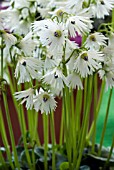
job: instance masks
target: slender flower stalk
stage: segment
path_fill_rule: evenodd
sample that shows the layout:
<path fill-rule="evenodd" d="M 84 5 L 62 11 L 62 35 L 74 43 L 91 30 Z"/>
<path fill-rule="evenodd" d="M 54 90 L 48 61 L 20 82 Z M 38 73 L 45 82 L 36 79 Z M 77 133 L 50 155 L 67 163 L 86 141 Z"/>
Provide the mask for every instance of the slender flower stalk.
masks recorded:
<path fill-rule="evenodd" d="M 112 11 L 112 27 L 114 30 L 114 8 Z"/>
<path fill-rule="evenodd" d="M 72 150 L 71 140 L 70 136 L 69 131 L 68 129 L 72 129 L 70 127 L 70 117 L 69 104 L 67 102 L 68 99 L 69 101 L 68 96 L 66 93 L 66 91 L 67 90 L 63 89 L 63 101 L 64 115 L 64 129 L 65 133 L 64 131 L 65 135 L 65 140 L 64 140 L 66 144 L 67 156 L 68 156 L 69 168 L 72 170 L 72 166 L 71 155 L 71 148 Z M 66 137 L 69 135 L 69 138 Z"/>
<path fill-rule="evenodd" d="M 6 152 L 8 159 L 10 163 L 12 169 L 14 169 L 14 165 L 13 165 L 11 156 L 10 151 L 10 150 L 7 137 L 6 134 L 4 123 L 2 113 L 0 109 L 0 121 L 1 119 L 0 127 L 0 131 L 2 139 Z"/>
<path fill-rule="evenodd" d="M 50 114 L 50 123 L 51 133 L 52 147 L 52 169 L 55 170 L 56 170 L 55 163 L 55 148 L 56 144 L 55 137 L 55 133 L 54 120 L 54 114 L 52 111 Z"/>
<path fill-rule="evenodd" d="M 60 130 L 59 142 L 60 146 L 61 146 L 64 140 L 64 108 L 62 107 L 61 119 Z M 63 102 L 62 100 L 62 104 L 63 106 Z"/>
<path fill-rule="evenodd" d="M 8 125 L 10 136 L 12 147 L 14 154 L 16 168 L 17 166 L 19 170 L 20 170 L 20 167 L 18 159 L 17 152 L 15 146 L 15 142 L 13 132 L 12 126 L 9 113 L 8 104 L 6 92 L 2 92 L 4 104 L 6 113 L 6 117 L 7 119 Z M 4 46 L 3 41 L 3 40 L 1 37 L 1 78 L 3 78 L 3 55 L 4 55 L 3 51 L 4 49 L 3 44 Z M 8 154 L 9 156 L 9 151 L 7 152 Z M 11 163 L 12 167 L 13 167 L 13 166 Z M 2 89 L 2 84 L 1 87 Z"/>
<path fill-rule="evenodd" d="M 18 105 L 14 98 L 14 96 L 12 96 L 13 102 L 17 113 L 20 127 L 23 138 L 23 142 L 25 150 L 25 152 L 29 166 L 32 168 L 30 157 L 29 152 L 27 146 L 27 142 L 26 135 L 27 129 L 26 125 L 24 111 L 24 109 L 21 105 L 20 109 L 18 109 Z M 9 77 L 10 81 L 10 89 L 12 93 L 13 95 L 15 91 L 13 84 L 12 83 L 11 77 Z M 19 91 L 21 87 L 18 86 Z"/>
<path fill-rule="evenodd" d="M 112 155 L 114 147 L 114 137 L 113 135 L 112 141 L 112 145 L 111 145 L 109 154 L 106 162 L 105 161 L 104 170 L 106 170 L 107 166 L 108 165 Z"/>
<path fill-rule="evenodd" d="M 17 152 L 15 146 L 15 142 L 13 132 L 12 126 L 9 113 L 8 104 L 6 94 L 3 93 L 3 98 L 5 106 L 7 120 L 9 129 L 10 136 L 12 147 L 14 154 L 15 162 L 16 168 L 17 166 L 19 170 L 20 170 L 20 167 L 18 159 Z"/>
<path fill-rule="evenodd" d="M 76 95 L 76 99 L 75 112 L 75 118 L 74 119 L 75 123 L 75 127 L 74 130 L 75 128 L 74 134 L 75 132 L 73 140 L 74 141 L 74 145 L 72 146 L 74 146 L 73 150 L 74 154 L 73 159 L 73 164 L 74 168 L 76 165 L 78 153 L 78 144 L 77 140 L 79 139 L 81 130 L 81 119 L 82 105 L 82 96 L 83 96 L 82 92 L 83 94 L 82 90 L 78 90 Z"/>
<path fill-rule="evenodd" d="M 66 144 L 67 148 L 66 146 L 67 151 L 69 166 L 70 169 L 72 170 L 72 162 L 71 158 L 72 159 L 71 157 L 72 153 L 72 148 L 71 139 L 70 135 L 68 139 L 66 137 L 71 134 L 68 133 L 68 129 L 71 129 L 70 122 L 71 124 L 70 107 L 70 95 L 68 87 L 67 88 L 65 84 L 65 88 L 63 90 L 63 101 L 64 115 L 64 119 L 65 119 L 64 123 L 65 135 L 65 140 Z M 67 74 L 67 69 L 65 63 L 65 54 L 66 42 L 65 44 L 65 48 L 63 48 L 64 53 L 63 56 L 63 72 L 66 77 Z"/>
<path fill-rule="evenodd" d="M 43 115 L 43 121 L 44 135 L 44 166 L 45 170 L 48 170 L 48 164 L 47 159 L 48 145 L 48 134 L 49 136 L 48 127 L 48 115 L 44 114 Z"/>
<path fill-rule="evenodd" d="M 21 106 L 20 111 L 20 119 L 21 125 L 20 123 L 23 137 L 23 142 L 25 150 L 25 152 L 28 164 L 31 170 L 32 170 L 31 160 L 30 157 L 27 145 L 26 133 L 25 124 L 25 119 L 23 111 L 23 109 Z"/>
<path fill-rule="evenodd" d="M 75 116 L 75 112 L 74 99 L 74 95 L 75 94 L 71 93 L 71 111 L 72 109 L 71 114 L 72 112 L 71 117 L 71 123 L 72 121 L 71 128 L 72 135 L 73 141 L 72 139 L 73 153 L 72 151 L 73 157 L 73 161 L 72 159 L 73 165 L 73 169 L 75 166 L 76 156 L 75 158 L 76 152 L 75 153 L 76 149 L 76 135 L 77 137 L 76 126 Z"/>
<path fill-rule="evenodd" d="M 103 95 L 104 93 L 105 83 L 106 82 L 102 81 L 100 91 L 99 97 L 96 110 L 96 118 L 98 118 L 100 108 L 102 101 Z M 89 141 L 91 137 L 94 132 L 94 130 L 95 122 L 93 118 L 92 124 L 86 138 L 87 138 L 88 142 Z"/>
<path fill-rule="evenodd" d="M 94 94 L 93 92 L 94 98 L 94 107 L 93 105 L 94 109 L 93 114 L 94 124 L 94 128 L 92 138 L 92 152 L 94 152 L 94 149 L 96 137 L 96 129 L 97 117 L 97 113 L 96 115 L 97 111 L 96 109 L 97 105 L 98 93 L 97 86 L 98 88 L 98 84 L 97 77 L 98 79 L 97 74 L 95 74 L 94 77 Z"/>
<path fill-rule="evenodd" d="M 80 153 L 78 158 L 77 160 L 76 169 L 79 169 L 81 161 L 82 155 L 86 141 L 86 136 L 88 129 L 88 123 L 90 111 L 90 107 L 92 98 L 92 77 L 89 77 L 89 81 L 87 85 L 87 90 L 86 88 L 87 92 L 87 97 L 86 95 L 87 99 L 86 100 L 88 101 L 88 105 L 86 105 L 85 110 L 83 117 L 82 125 L 81 130 L 82 128 L 81 132 L 82 136 L 81 134 L 80 137 L 78 148 L 79 152 Z"/>
<path fill-rule="evenodd" d="M 38 144 L 36 145 L 41 146 L 40 139 L 39 138 L 39 134 L 37 132 L 38 127 L 38 123 L 39 113 L 37 112 L 35 112 L 34 119 L 34 123 L 35 121 L 34 125 L 33 138 L 33 140 Z"/>
<path fill-rule="evenodd" d="M 34 149 L 36 142 L 34 139 L 34 135 L 33 137 L 34 133 L 34 129 L 36 131 L 34 128 L 34 123 L 35 119 L 34 121 L 34 116 L 35 112 L 33 115 L 33 113 L 30 109 L 28 112 L 28 122 L 29 128 L 28 126 L 28 131 L 30 134 L 30 141 L 29 141 L 32 147 L 33 147 L 32 150 L 32 156 L 31 160 L 32 158 L 31 163 L 31 168 L 34 168 L 32 169 L 36 170 L 35 167 L 35 158 Z M 28 159 L 30 162 L 29 158 L 28 156 Z"/>
<path fill-rule="evenodd" d="M 107 122 L 108 120 L 109 112 L 111 101 L 111 100 L 113 89 L 111 89 L 109 95 L 107 107 L 106 111 L 105 120 L 104 121 L 102 133 L 100 143 L 98 154 L 99 157 L 101 155 L 101 151 L 103 143 L 105 133 L 106 129 Z"/>
<path fill-rule="evenodd" d="M 3 49 L 4 51 L 3 44 L 3 39 L 1 37 L 1 78 L 3 78 Z"/>
<path fill-rule="evenodd" d="M 0 155 L 1 163 L 6 169 L 6 166 L 4 158 L 2 154 L 2 151 L 0 149 Z"/>
<path fill-rule="evenodd" d="M 90 6 L 91 2 L 91 0 L 88 0 L 88 8 Z"/>

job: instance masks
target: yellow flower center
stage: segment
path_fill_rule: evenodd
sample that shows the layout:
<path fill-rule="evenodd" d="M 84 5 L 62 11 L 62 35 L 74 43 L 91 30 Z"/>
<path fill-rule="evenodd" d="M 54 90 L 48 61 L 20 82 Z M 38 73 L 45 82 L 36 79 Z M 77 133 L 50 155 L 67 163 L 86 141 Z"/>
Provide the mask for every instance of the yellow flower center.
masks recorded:
<path fill-rule="evenodd" d="M 58 38 L 60 38 L 62 36 L 62 32 L 60 30 L 56 30 L 54 33 L 54 36 Z"/>
<path fill-rule="evenodd" d="M 57 11 L 56 14 L 58 16 L 62 16 L 63 15 L 63 11 L 61 9 Z"/>
<path fill-rule="evenodd" d="M 49 100 L 49 95 L 45 94 L 43 96 L 43 101 L 46 102 L 47 102 L 48 98 Z"/>
<path fill-rule="evenodd" d="M 96 37 L 94 35 L 90 35 L 90 40 L 95 42 L 96 41 Z"/>
<path fill-rule="evenodd" d="M 81 56 L 81 58 L 85 60 L 86 61 L 88 61 L 88 54 L 87 53 L 83 53 Z"/>

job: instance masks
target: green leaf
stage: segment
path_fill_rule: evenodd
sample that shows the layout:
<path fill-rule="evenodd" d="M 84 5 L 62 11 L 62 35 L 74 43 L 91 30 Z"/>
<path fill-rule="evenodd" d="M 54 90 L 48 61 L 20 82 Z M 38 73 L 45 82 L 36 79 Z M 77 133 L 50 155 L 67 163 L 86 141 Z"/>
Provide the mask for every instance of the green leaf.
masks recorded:
<path fill-rule="evenodd" d="M 25 150 L 24 149 L 21 153 L 20 158 L 20 160 L 22 167 L 26 168 L 30 167 L 28 165 L 28 162 L 26 156 Z M 36 163 L 36 160 L 40 158 L 38 156 L 34 151 L 35 162 L 33 162 L 32 158 L 33 150 L 31 149 L 29 149 L 29 153 L 31 160 L 32 163 Z"/>
<path fill-rule="evenodd" d="M 80 167 L 80 170 L 90 170 L 90 167 L 86 165 L 84 165 Z"/>
<path fill-rule="evenodd" d="M 44 162 L 44 148 L 42 147 L 36 147 L 34 150 L 35 153 L 38 157 L 41 162 Z M 51 159 L 51 155 L 48 151 L 47 153 L 47 161 L 50 161 Z"/>
<path fill-rule="evenodd" d="M 22 146 L 18 146 L 16 147 L 18 158 L 19 162 L 21 158 L 20 159 L 21 154 L 24 150 L 24 147 Z"/>
<path fill-rule="evenodd" d="M 107 158 L 97 156 L 90 154 L 87 155 L 87 157 L 89 158 L 89 162 L 90 160 L 92 164 L 92 162 L 100 167 L 101 165 L 101 167 L 104 166 L 105 162 L 106 164 Z M 114 166 L 114 159 L 110 159 L 109 162 L 108 166 L 109 165 L 110 166 Z"/>
<path fill-rule="evenodd" d="M 64 162 L 67 162 L 68 161 L 67 157 L 58 153 L 56 153 L 56 169 L 59 169 L 60 165 Z"/>
<path fill-rule="evenodd" d="M 38 156 L 39 158 L 44 157 L 44 148 L 42 147 L 36 147 L 34 150 L 34 151 Z"/>
<path fill-rule="evenodd" d="M 63 162 L 60 166 L 60 170 L 69 170 L 69 163 L 67 162 Z"/>

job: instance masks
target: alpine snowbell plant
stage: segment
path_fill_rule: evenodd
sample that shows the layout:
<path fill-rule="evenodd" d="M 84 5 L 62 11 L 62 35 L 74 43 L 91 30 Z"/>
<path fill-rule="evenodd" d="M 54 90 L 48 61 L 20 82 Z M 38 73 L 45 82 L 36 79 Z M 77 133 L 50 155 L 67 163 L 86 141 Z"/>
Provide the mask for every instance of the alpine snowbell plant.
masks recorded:
<path fill-rule="evenodd" d="M 114 85 L 114 0 L 66 0 L 62 1 L 58 0 L 12 0 L 9 4 L 8 8 L 0 11 L 0 45 L 1 55 L 0 82 L 1 100 L 3 100 L 11 144 L 10 146 L 6 131 L 3 110 L 3 106 L 0 112 L 0 136 L 3 144 L 0 148 L 0 169 L 16 169 L 20 170 L 24 169 L 31 170 L 75 170 L 84 169 L 89 170 L 108 169 L 114 166 L 114 158 L 113 154 L 114 140 L 114 136 L 109 150 L 105 150 L 105 157 L 103 157 L 103 142 L 111 100 L 112 92 Z M 103 94 L 110 88 L 110 93 L 107 105 L 106 115 L 101 138 L 99 145 L 96 145 L 96 125 Z M 14 131 L 11 120 L 11 114 L 8 105 L 8 86 L 12 95 L 13 105 L 15 106 L 21 132 L 21 137 L 18 146 L 15 142 Z M 38 117 L 42 113 L 43 125 L 43 145 L 41 142 L 37 128 L 38 126 Z M 57 122 L 60 132 L 59 138 L 55 131 L 55 124 L 58 120 L 55 119 L 55 114 L 61 115 L 61 122 Z M 62 98 L 62 103 L 61 114 L 56 112 L 60 102 L 57 102 Z M 96 30 L 95 25 L 95 21 L 101 21 Z M 106 17 L 110 17 L 108 22 L 104 21 Z M 59 143 L 56 142 L 58 137 Z M 91 116 L 93 117 L 90 123 Z M 48 139 L 51 135 L 51 140 Z M 27 120 L 25 118 L 26 114 Z"/>

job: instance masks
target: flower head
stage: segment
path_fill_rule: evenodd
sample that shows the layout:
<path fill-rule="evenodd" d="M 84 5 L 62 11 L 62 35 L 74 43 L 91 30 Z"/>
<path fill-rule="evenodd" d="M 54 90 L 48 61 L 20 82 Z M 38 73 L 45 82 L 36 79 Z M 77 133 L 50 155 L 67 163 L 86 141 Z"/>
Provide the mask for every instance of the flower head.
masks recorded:
<path fill-rule="evenodd" d="M 5 11 L 0 11 L 0 30 L 4 30 L 5 26 L 5 24 L 6 16 L 7 16 Z"/>
<path fill-rule="evenodd" d="M 26 106 L 27 110 L 30 109 L 32 109 L 33 105 L 33 99 L 34 93 L 34 89 L 30 88 L 29 89 L 22 91 L 18 92 L 17 91 L 14 95 L 17 100 L 17 101 L 21 99 L 22 99 L 21 103 L 19 104 L 22 104 L 26 102 Z"/>
<path fill-rule="evenodd" d="M 69 74 L 67 78 L 69 86 L 70 87 L 73 89 L 75 89 L 77 87 L 79 89 L 83 89 L 83 86 L 79 75 L 75 72 L 71 73 L 73 74 Z"/>
<path fill-rule="evenodd" d="M 114 87 L 114 63 L 110 61 L 106 62 L 108 63 L 104 63 L 103 68 L 99 70 L 99 73 L 100 79 L 104 79 L 106 82 L 106 88 L 105 88 L 107 92 L 108 88 L 110 88 Z"/>
<path fill-rule="evenodd" d="M 69 17 L 66 24 L 70 35 L 72 37 L 76 37 L 77 32 L 80 36 L 81 35 L 85 33 L 89 33 L 91 28 L 92 28 L 92 22 L 89 17 L 85 16 L 77 15 L 75 16 Z"/>
<path fill-rule="evenodd" d="M 38 71 L 41 69 L 42 65 L 42 62 L 37 59 L 38 58 L 27 57 L 23 57 L 19 59 L 16 67 L 15 73 L 15 77 L 18 78 L 19 76 L 18 84 L 26 82 L 28 82 L 32 79 L 30 78 L 35 79 L 35 78 L 38 79 L 39 77 Z"/>
<path fill-rule="evenodd" d="M 43 91 L 43 89 L 40 89 L 39 93 L 38 94 L 35 98 L 34 103 L 34 108 L 37 112 L 38 111 L 40 110 L 42 114 L 43 113 L 49 114 L 50 112 L 55 110 L 56 106 L 56 101 L 55 101 L 53 96 L 47 92 Z"/>
<path fill-rule="evenodd" d="M 49 50 L 54 53 L 58 52 L 56 51 L 61 51 L 64 45 L 65 41 L 65 35 L 64 26 L 61 24 L 54 22 L 51 20 L 45 20 L 41 22 L 40 21 L 36 21 L 33 27 L 34 27 L 34 29 L 35 33 L 38 29 L 40 31 L 38 32 L 37 33 L 40 38 L 40 40 L 43 46 L 49 46 Z"/>
<path fill-rule="evenodd" d="M 84 0 L 68 0 L 66 4 L 66 8 L 68 8 L 70 12 L 75 14 L 75 13 L 81 9 L 82 9 L 82 5 Z"/>
<path fill-rule="evenodd" d="M 47 72 L 43 77 L 44 80 L 43 81 L 44 83 L 49 84 L 50 84 L 51 87 L 54 88 L 58 89 L 60 91 L 64 88 L 64 84 L 68 85 L 66 84 L 68 84 L 67 81 L 66 77 L 63 75 L 62 70 L 55 67 L 55 68 Z"/>
<path fill-rule="evenodd" d="M 87 77 L 88 75 L 92 75 L 93 73 L 94 72 L 100 68 L 102 67 L 101 62 L 103 62 L 104 61 L 103 54 L 100 52 L 93 50 L 95 51 L 88 50 L 90 51 L 84 51 L 81 53 L 80 54 L 77 58 L 74 64 L 74 67 L 75 71 L 76 71 L 81 74 L 81 77 Z"/>
<path fill-rule="evenodd" d="M 24 52 L 25 56 L 32 56 L 32 53 L 35 48 L 37 44 L 33 38 L 32 32 L 30 32 L 19 42 L 18 47 Z"/>
<path fill-rule="evenodd" d="M 89 35 L 86 41 L 86 45 L 85 45 L 87 48 L 99 50 L 100 46 L 106 46 L 106 40 L 109 39 L 105 37 L 102 33 L 96 32 L 94 33 Z"/>
<path fill-rule="evenodd" d="M 114 7 L 114 0 L 96 0 L 96 3 L 95 4 L 91 6 L 94 17 L 101 18 L 105 19 L 103 18 L 108 15 L 109 15 L 111 9 L 112 10 Z"/>

